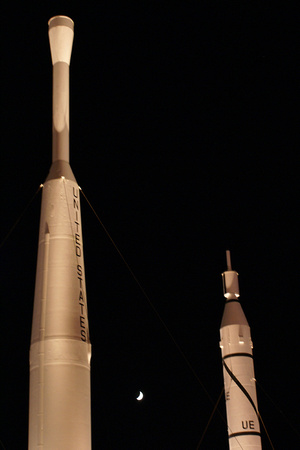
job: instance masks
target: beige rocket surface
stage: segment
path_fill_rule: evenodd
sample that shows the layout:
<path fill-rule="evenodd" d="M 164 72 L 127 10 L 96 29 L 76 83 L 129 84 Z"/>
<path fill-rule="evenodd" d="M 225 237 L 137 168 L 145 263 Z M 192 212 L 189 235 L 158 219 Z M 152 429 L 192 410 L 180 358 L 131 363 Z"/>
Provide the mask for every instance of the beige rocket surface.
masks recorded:
<path fill-rule="evenodd" d="M 53 156 L 51 169 L 43 187 L 35 293 L 30 354 L 29 449 L 62 450 L 70 449 L 87 450 L 91 448 L 90 366 L 91 352 L 88 323 L 80 205 L 80 190 L 69 164 L 69 69 L 74 30 L 73 20 L 64 16 L 56 16 L 49 21 L 49 36 L 53 68 Z"/>
<path fill-rule="evenodd" d="M 238 274 L 231 269 L 230 253 L 227 250 L 227 262 L 228 270 L 222 274 L 223 280 L 224 295 L 226 299 L 225 307 L 220 329 L 220 344 L 222 355 L 225 394 L 228 430 L 229 446 L 230 450 L 238 449 L 249 450 L 261 450 L 261 443 L 259 417 L 257 406 L 256 383 L 254 373 L 254 369 L 251 334 L 249 326 L 239 300 L 239 291 Z"/>

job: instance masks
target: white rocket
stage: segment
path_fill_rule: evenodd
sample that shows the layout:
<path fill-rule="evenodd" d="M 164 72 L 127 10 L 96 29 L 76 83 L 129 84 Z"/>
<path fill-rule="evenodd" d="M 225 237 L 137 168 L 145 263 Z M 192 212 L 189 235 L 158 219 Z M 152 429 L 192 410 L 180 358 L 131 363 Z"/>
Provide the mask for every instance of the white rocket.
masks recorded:
<path fill-rule="evenodd" d="M 253 353 L 252 350 L 253 346 L 249 326 L 239 300 L 239 295 L 238 273 L 231 269 L 230 251 L 227 251 L 227 270 L 222 274 L 224 295 L 226 299 L 225 307 L 220 329 L 220 346 L 222 354 L 224 384 L 227 418 L 229 445 L 230 450 L 236 449 L 251 450 L 257 450 L 262 448 L 261 443 L 258 408 L 257 406 L 256 383 L 254 375 Z"/>
<path fill-rule="evenodd" d="M 30 353 L 29 445 L 29 449 L 58 450 L 87 450 L 91 448 L 90 368 L 91 350 L 88 323 L 81 221 L 79 188 L 69 164 L 69 69 L 74 31 L 73 20 L 64 16 L 57 16 L 49 20 L 49 37 L 53 68 L 53 153 L 51 169 L 43 187 L 33 318 Z"/>

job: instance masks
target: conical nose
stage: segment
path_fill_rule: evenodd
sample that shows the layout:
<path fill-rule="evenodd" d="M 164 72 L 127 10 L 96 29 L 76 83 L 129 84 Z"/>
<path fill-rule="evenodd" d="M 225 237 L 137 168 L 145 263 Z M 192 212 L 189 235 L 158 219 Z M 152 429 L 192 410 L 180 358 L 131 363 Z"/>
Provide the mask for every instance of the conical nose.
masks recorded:
<path fill-rule="evenodd" d="M 74 22 L 69 17 L 63 16 L 55 16 L 49 20 L 48 25 L 48 29 L 52 62 L 53 65 L 59 62 L 64 62 L 70 65 L 71 54 L 74 34 Z"/>

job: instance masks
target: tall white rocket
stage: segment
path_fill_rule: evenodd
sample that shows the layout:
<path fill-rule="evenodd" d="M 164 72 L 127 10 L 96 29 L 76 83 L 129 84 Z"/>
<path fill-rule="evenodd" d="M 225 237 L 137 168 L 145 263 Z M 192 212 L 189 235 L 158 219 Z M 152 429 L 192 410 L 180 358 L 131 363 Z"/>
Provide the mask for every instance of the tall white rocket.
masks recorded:
<path fill-rule="evenodd" d="M 253 354 L 252 350 L 253 346 L 251 338 L 250 328 L 240 303 L 239 298 L 239 292 L 238 273 L 231 269 L 230 251 L 227 251 L 227 270 L 222 274 L 224 295 L 226 299 L 225 307 L 220 329 L 220 346 L 222 355 L 224 384 L 228 430 L 229 446 L 230 450 L 238 449 L 249 450 L 258 450 L 262 448 L 261 443 L 258 408 L 257 406 L 256 383 L 254 373 Z"/>
<path fill-rule="evenodd" d="M 52 163 L 49 174 L 43 186 L 35 292 L 30 352 L 29 449 L 58 450 L 87 450 L 91 448 L 90 365 L 91 354 L 87 310 L 79 188 L 69 164 L 69 69 L 74 31 L 73 20 L 64 16 L 57 16 L 49 20 L 49 37 L 53 68 L 53 140 Z"/>

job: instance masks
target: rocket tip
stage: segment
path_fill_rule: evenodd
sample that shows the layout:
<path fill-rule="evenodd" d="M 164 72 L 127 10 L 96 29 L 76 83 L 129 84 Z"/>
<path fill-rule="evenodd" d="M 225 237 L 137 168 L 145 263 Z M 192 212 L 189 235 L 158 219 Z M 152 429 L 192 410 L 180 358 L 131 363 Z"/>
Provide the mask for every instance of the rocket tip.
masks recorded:
<path fill-rule="evenodd" d="M 72 19 L 70 17 L 61 15 L 57 15 L 49 19 L 48 23 L 49 29 L 56 26 L 66 26 L 74 30 L 74 23 Z"/>
<path fill-rule="evenodd" d="M 226 249 L 227 271 L 223 272 L 222 276 L 223 282 L 223 291 L 224 297 L 228 300 L 236 299 L 240 296 L 239 291 L 238 274 L 237 272 L 232 270 L 230 251 Z"/>
<path fill-rule="evenodd" d="M 230 271 L 232 270 L 231 259 L 230 250 L 226 250 L 226 256 L 227 266 L 227 270 Z"/>
<path fill-rule="evenodd" d="M 66 16 L 56 16 L 51 18 L 48 22 L 48 29 L 50 45 L 53 66 L 57 62 L 66 62 L 69 66 L 70 62 L 72 48 L 74 33 L 74 24 L 73 20 Z"/>

